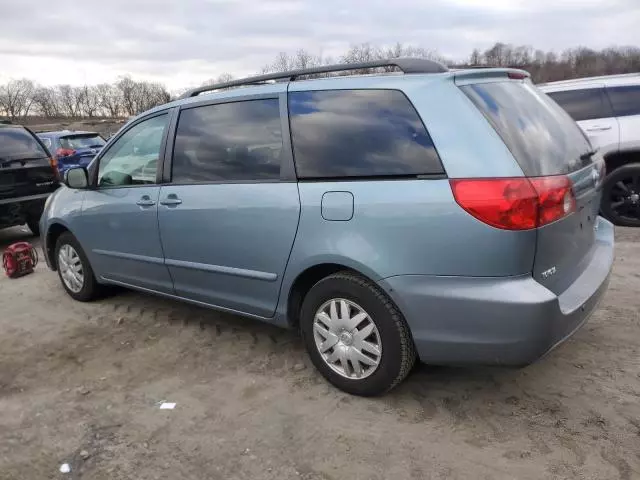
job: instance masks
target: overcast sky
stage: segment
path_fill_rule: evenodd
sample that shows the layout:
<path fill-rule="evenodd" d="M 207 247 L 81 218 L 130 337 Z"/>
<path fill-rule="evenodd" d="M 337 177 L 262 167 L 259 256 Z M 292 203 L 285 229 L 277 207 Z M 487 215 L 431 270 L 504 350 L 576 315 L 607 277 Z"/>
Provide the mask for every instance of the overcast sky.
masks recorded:
<path fill-rule="evenodd" d="M 70 83 L 79 84 L 112 81 L 120 75 L 129 74 L 136 78 L 163 82 L 172 90 L 195 85 L 225 72 L 238 76 L 257 72 L 281 51 L 293 52 L 300 47 L 313 53 L 337 57 L 351 45 L 366 42 L 382 46 L 399 42 L 432 49 L 449 58 L 464 59 L 474 47 L 484 50 L 497 41 L 556 50 L 581 45 L 598 48 L 614 45 L 640 45 L 640 0 L 246 0 L 0 0 L 0 83 L 12 78 L 28 77 L 44 84 Z"/>

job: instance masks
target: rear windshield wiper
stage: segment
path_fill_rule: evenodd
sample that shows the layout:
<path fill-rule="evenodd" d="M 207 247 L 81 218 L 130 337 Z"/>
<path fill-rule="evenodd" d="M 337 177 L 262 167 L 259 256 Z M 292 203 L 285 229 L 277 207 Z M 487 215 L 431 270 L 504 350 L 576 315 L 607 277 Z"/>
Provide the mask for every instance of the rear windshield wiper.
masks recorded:
<path fill-rule="evenodd" d="M 579 156 L 580 160 L 588 160 L 592 157 L 597 153 L 598 149 L 594 149 L 594 150 L 589 151 Z"/>

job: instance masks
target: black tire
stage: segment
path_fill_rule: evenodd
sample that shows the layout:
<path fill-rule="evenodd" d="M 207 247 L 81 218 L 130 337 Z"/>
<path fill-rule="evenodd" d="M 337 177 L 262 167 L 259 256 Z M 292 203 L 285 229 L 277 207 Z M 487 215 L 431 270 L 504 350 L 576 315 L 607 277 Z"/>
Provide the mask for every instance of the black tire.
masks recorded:
<path fill-rule="evenodd" d="M 380 288 L 368 280 L 356 274 L 347 271 L 334 274 L 323 279 L 314 285 L 304 298 L 300 316 L 300 327 L 305 346 L 314 365 L 327 380 L 339 389 L 351 394 L 363 396 L 372 396 L 384 393 L 398 385 L 406 376 L 414 365 L 416 358 L 416 352 L 409 328 L 400 311 Z M 313 325 L 316 312 L 325 302 L 338 298 L 350 300 L 364 309 L 378 330 L 382 346 L 382 353 L 377 369 L 365 378 L 347 378 L 337 373 L 326 363 L 318 349 L 314 338 Z"/>
<path fill-rule="evenodd" d="M 102 296 L 104 289 L 96 280 L 94 273 L 84 251 L 79 243 L 73 235 L 69 232 L 64 232 L 57 239 L 54 251 L 54 260 L 59 277 L 63 287 L 72 298 L 78 301 L 87 302 L 94 300 Z M 58 263 L 60 249 L 67 244 L 71 246 L 77 253 L 82 265 L 83 277 L 84 277 L 82 288 L 77 292 L 72 291 L 64 282 Z"/>
<path fill-rule="evenodd" d="M 32 217 L 28 217 L 27 220 L 27 225 L 32 232 L 34 236 L 39 236 L 40 234 L 39 222 L 39 218 Z"/>
<path fill-rule="evenodd" d="M 640 194 L 640 163 L 636 163 L 623 166 L 611 172 L 606 178 L 603 187 L 601 210 L 603 216 L 616 225 L 631 227 L 640 227 L 640 201 L 632 202 L 631 195 L 636 194 Z M 616 203 L 626 198 L 626 204 L 621 207 L 615 207 Z M 624 185 L 624 190 L 620 185 Z"/>

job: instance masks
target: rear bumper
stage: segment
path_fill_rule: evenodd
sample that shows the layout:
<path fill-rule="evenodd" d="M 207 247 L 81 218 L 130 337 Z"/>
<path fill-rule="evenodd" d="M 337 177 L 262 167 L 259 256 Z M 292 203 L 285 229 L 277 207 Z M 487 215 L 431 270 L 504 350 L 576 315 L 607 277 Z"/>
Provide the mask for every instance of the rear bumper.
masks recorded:
<path fill-rule="evenodd" d="M 442 277 L 414 275 L 390 277 L 379 282 L 399 306 L 409 324 L 420 359 L 425 363 L 454 365 L 463 364 L 526 365 L 536 360 L 564 341 L 583 325 L 597 306 L 607 289 L 614 256 L 613 224 L 599 217 L 596 242 L 591 260 L 581 275 L 561 295 L 556 295 L 535 281 L 530 275 L 514 277 Z"/>

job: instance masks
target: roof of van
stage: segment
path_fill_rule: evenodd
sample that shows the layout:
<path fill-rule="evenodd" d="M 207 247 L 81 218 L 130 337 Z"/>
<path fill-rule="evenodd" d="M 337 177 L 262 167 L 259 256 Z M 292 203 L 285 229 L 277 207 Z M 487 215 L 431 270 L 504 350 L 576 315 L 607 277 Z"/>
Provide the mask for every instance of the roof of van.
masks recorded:
<path fill-rule="evenodd" d="M 400 78 L 404 77 L 411 78 L 422 77 L 433 81 L 456 78 L 465 78 L 473 79 L 498 75 L 518 74 L 516 78 L 529 77 L 529 72 L 513 68 L 482 67 L 478 68 L 449 69 L 443 66 L 441 70 L 430 73 L 408 72 L 390 72 L 370 74 L 337 75 L 317 78 L 301 79 L 290 79 L 285 77 L 281 81 L 264 81 L 256 84 L 253 80 L 258 77 L 251 77 L 230 82 L 235 84 L 231 87 L 220 87 L 216 85 L 190 90 L 174 101 L 158 106 L 129 119 L 127 123 L 147 115 L 163 111 L 177 106 L 200 102 L 207 100 L 215 101 L 260 94 L 277 94 L 286 91 L 286 85 L 301 84 L 317 85 L 317 82 L 328 82 L 332 84 L 330 88 L 375 88 L 370 85 L 378 85 L 386 80 L 395 82 Z M 350 70 L 361 69 L 363 64 L 352 64 Z M 357 87 L 353 86 L 361 77 L 363 86 Z M 282 79 L 282 75 L 290 72 L 275 73 L 273 76 Z"/>

